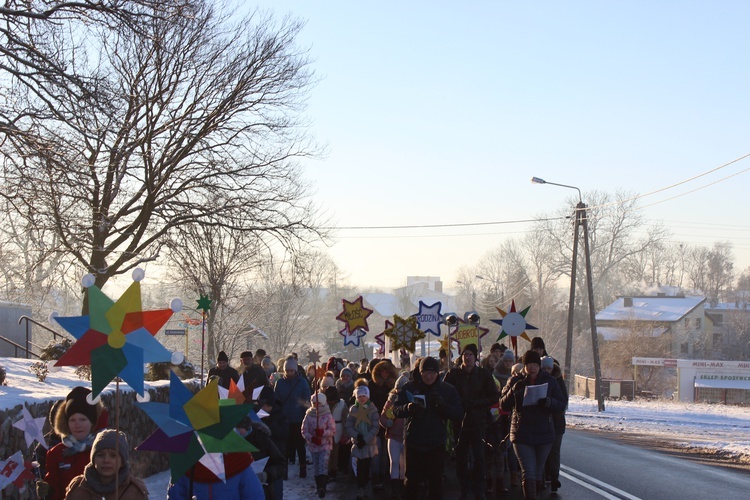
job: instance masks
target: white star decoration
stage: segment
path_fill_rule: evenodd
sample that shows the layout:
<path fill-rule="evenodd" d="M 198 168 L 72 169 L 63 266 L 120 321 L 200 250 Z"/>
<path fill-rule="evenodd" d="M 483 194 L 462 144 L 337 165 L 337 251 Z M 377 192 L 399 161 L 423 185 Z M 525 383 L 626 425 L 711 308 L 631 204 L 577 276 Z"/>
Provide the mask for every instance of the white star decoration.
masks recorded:
<path fill-rule="evenodd" d="M 344 346 L 351 344 L 357 347 L 360 345 L 361 338 L 365 336 L 367 332 L 360 328 L 356 329 L 351 333 L 345 328 L 338 333 L 344 337 Z"/>
<path fill-rule="evenodd" d="M 442 302 L 437 302 L 429 306 L 420 300 L 419 305 L 419 312 L 415 315 L 420 330 L 425 333 L 430 333 L 436 336 L 440 336 L 440 324 L 443 323 L 441 313 Z"/>
<path fill-rule="evenodd" d="M 46 418 L 42 417 L 34 418 L 25 406 L 22 410 L 23 414 L 22 419 L 14 423 L 13 426 L 24 431 L 24 436 L 26 441 L 27 447 L 31 446 L 34 440 L 38 441 L 44 448 L 48 447 L 44 438 L 43 429 Z"/>

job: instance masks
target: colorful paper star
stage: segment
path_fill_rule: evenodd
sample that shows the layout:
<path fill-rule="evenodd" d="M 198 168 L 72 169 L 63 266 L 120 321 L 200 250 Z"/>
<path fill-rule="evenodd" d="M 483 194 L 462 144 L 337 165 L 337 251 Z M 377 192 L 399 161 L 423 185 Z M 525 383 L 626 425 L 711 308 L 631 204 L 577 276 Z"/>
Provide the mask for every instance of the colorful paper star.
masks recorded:
<path fill-rule="evenodd" d="M 181 301 L 174 299 L 171 309 L 142 311 L 140 281 L 143 277 L 143 271 L 137 268 L 133 273 L 134 281 L 117 301 L 113 302 L 96 286 L 92 275 L 85 275 L 82 283 L 87 289 L 89 316 L 65 317 L 51 316 L 55 321 L 78 340 L 57 362 L 55 366 L 91 365 L 92 379 L 92 397 L 96 397 L 115 377 L 119 376 L 140 395 L 144 396 L 143 373 L 143 363 L 171 361 L 171 352 L 162 346 L 154 337 L 175 312 L 181 310 Z"/>
<path fill-rule="evenodd" d="M 344 346 L 351 344 L 357 347 L 360 346 L 361 338 L 365 336 L 367 332 L 361 329 L 357 329 L 353 332 L 350 332 L 345 328 L 338 333 L 344 337 Z"/>
<path fill-rule="evenodd" d="M 309 363 L 317 363 L 320 361 L 321 357 L 320 353 L 314 349 L 313 349 L 308 352 L 307 357 Z"/>
<path fill-rule="evenodd" d="M 374 311 L 363 306 L 363 297 L 359 296 L 354 302 L 350 302 L 342 298 L 343 310 L 336 318 L 346 324 L 346 330 L 350 333 L 359 328 L 369 332 L 367 319 Z"/>
<path fill-rule="evenodd" d="M 206 295 L 200 294 L 199 298 L 197 301 L 197 309 L 203 311 L 204 317 L 206 313 L 207 314 L 211 307 L 212 300 Z"/>
<path fill-rule="evenodd" d="M 429 306 L 420 300 L 419 303 L 419 311 L 416 316 L 419 329 L 425 333 L 430 333 L 436 336 L 440 336 L 440 326 L 443 322 L 441 312 L 442 304 L 441 302 L 437 302 Z"/>
<path fill-rule="evenodd" d="M 380 333 L 374 337 L 376 342 L 379 347 L 378 351 L 378 355 L 385 355 L 385 330 L 393 327 L 393 323 L 389 320 L 385 320 L 385 329 Z"/>
<path fill-rule="evenodd" d="M 199 461 L 220 478 L 224 478 L 223 459 L 218 459 L 215 454 L 234 452 L 251 452 L 257 450 L 233 430 L 252 410 L 252 405 L 244 404 L 233 404 L 233 399 L 219 400 L 218 379 L 214 379 L 194 395 L 183 384 L 173 371 L 170 375 L 170 403 L 138 403 L 145 413 L 156 423 L 158 429 L 135 449 L 139 450 L 169 452 L 172 481 L 176 481 Z M 212 455 L 203 460 L 206 454 Z"/>
<path fill-rule="evenodd" d="M 452 339 L 449 333 L 446 336 L 442 338 L 439 342 L 440 346 L 441 349 L 445 350 L 446 353 L 449 353 L 451 349 L 451 345 Z"/>
<path fill-rule="evenodd" d="M 507 336 L 511 336 L 511 343 L 515 349 L 517 346 L 517 337 L 522 337 L 530 342 L 531 340 L 524 330 L 536 330 L 536 327 L 527 323 L 525 317 L 531 307 L 529 306 L 520 312 L 516 311 L 514 299 L 508 312 L 496 307 L 503 319 L 492 319 L 491 321 L 502 326 L 498 336 L 497 341 Z"/>
<path fill-rule="evenodd" d="M 13 424 L 14 427 L 24 431 L 24 435 L 27 447 L 31 447 L 34 440 L 35 440 L 45 448 L 49 448 L 44 438 L 44 434 L 43 429 L 46 419 L 45 417 L 34 418 L 25 406 L 22 409 L 22 418 Z"/>
<path fill-rule="evenodd" d="M 417 319 L 413 316 L 406 319 L 402 318 L 398 315 L 394 315 L 394 323 L 392 327 L 385 330 L 383 334 L 392 340 L 392 350 L 403 348 L 412 353 L 415 351 L 415 346 L 417 341 L 425 337 L 425 333 L 420 330 L 417 325 Z"/>

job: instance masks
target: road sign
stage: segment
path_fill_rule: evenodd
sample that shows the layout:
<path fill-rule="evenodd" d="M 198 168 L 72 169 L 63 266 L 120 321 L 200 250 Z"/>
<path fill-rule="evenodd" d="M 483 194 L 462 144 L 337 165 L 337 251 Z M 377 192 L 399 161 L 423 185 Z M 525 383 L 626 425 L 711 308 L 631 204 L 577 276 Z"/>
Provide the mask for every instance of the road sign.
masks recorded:
<path fill-rule="evenodd" d="M 165 329 L 165 335 L 173 335 L 182 336 L 186 335 L 187 330 L 185 329 Z"/>

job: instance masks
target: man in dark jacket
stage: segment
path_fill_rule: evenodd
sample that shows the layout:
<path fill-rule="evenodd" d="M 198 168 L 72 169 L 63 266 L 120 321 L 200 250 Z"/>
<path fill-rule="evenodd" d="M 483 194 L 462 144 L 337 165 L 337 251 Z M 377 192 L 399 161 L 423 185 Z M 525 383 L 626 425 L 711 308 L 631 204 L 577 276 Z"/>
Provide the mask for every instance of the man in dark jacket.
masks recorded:
<path fill-rule="evenodd" d="M 489 371 L 476 365 L 477 355 L 477 344 L 468 344 L 461 354 L 462 363 L 460 368 L 453 368 L 446 374 L 444 381 L 454 386 L 458 392 L 464 412 L 461 420 L 454 421 L 454 427 L 457 443 L 455 447 L 457 470 L 462 492 L 461 498 L 468 498 L 470 488 L 474 490 L 474 496 L 477 500 L 485 498 L 484 490 L 485 484 L 485 433 L 488 425 L 489 407 L 499 402 L 499 394 Z M 474 458 L 472 470 L 469 470 L 469 454 L 470 450 Z"/>
<path fill-rule="evenodd" d="M 209 379 L 215 376 L 219 378 L 219 385 L 226 389 L 229 389 L 231 380 L 234 380 L 235 384 L 239 379 L 239 375 L 237 371 L 228 364 L 228 356 L 224 351 L 220 351 L 217 357 L 217 363 L 216 367 L 210 369 L 208 375 Z"/>
<path fill-rule="evenodd" d="M 405 419 L 404 435 L 405 455 L 405 498 L 419 498 L 419 482 L 428 481 L 428 499 L 433 500 L 442 498 L 442 478 L 445 460 L 446 422 L 451 419 L 461 419 L 463 411 L 458 394 L 453 386 L 438 379 L 439 363 L 434 357 L 424 357 L 418 368 L 414 370 L 411 381 L 407 382 L 399 393 L 394 408 L 394 417 Z"/>
<path fill-rule="evenodd" d="M 265 372 L 260 365 L 255 363 L 252 352 L 248 351 L 243 351 L 240 356 L 241 361 L 241 365 L 238 371 L 238 375 L 242 377 L 244 385 L 243 395 L 245 396 L 245 403 L 252 403 L 252 396 L 253 392 L 256 388 L 270 386 L 270 382 Z"/>

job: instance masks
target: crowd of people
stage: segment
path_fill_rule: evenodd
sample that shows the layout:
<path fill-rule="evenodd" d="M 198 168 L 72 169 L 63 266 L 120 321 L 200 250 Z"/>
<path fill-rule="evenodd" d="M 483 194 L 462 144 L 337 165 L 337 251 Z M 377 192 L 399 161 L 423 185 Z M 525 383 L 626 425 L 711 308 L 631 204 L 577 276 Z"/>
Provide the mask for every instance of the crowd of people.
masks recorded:
<path fill-rule="evenodd" d="M 315 364 L 301 365 L 295 352 L 274 363 L 263 349 L 241 352 L 237 370 L 230 366 L 228 355 L 221 351 L 207 377 L 228 390 L 232 383 L 244 389 L 245 403 L 253 404 L 259 418 L 246 418 L 234 429 L 258 450 L 251 453 L 224 453 L 225 478 L 220 479 L 200 463 L 168 487 L 167 498 L 283 499 L 289 467 L 298 466 L 301 480 L 311 475 L 319 498 L 325 498 L 329 483 L 349 476 L 357 486 L 357 500 L 369 498 L 370 492 L 389 492 L 392 499 L 442 498 L 446 462 L 454 459 L 462 498 L 483 499 L 521 486 L 525 499 L 533 499 L 543 488 L 559 489 L 560 452 L 568 397 L 558 362 L 547 354 L 542 338 L 535 337 L 529 350 L 519 357 L 504 345 L 494 344 L 486 355 L 481 357 L 476 344 L 465 345 L 454 364 L 442 350 L 438 358 L 429 356 L 412 360 L 400 352 L 397 366 L 389 359 L 362 359 L 355 363 L 331 356 L 321 368 Z M 129 444 L 124 434 L 107 428 L 108 411 L 100 404 L 88 404 L 89 389 L 77 387 L 61 402 L 53 406 L 49 416 L 55 430 L 49 438 L 52 446 L 40 462 L 44 476 L 37 484 L 37 496 L 54 500 L 65 498 L 149 498 L 143 482 L 129 473 Z M 263 470 L 251 467 L 253 460 L 264 460 Z"/>

